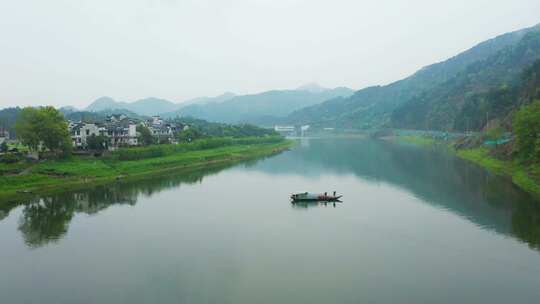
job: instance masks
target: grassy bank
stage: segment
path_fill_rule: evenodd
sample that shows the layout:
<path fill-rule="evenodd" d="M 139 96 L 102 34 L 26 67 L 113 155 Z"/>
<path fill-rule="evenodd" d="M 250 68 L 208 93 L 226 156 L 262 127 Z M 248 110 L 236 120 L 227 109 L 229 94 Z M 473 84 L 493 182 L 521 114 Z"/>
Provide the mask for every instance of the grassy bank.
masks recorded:
<path fill-rule="evenodd" d="M 40 193 L 85 187 L 121 179 L 129 179 L 169 171 L 212 165 L 219 163 L 233 162 L 265 156 L 277 153 L 291 146 L 292 142 L 285 140 L 266 140 L 244 139 L 240 142 L 228 141 L 224 144 L 206 142 L 207 146 L 200 144 L 191 144 L 179 145 L 183 151 L 176 150 L 169 146 L 161 146 L 121 150 L 106 158 L 77 157 L 67 160 L 47 161 L 34 164 L 4 164 L 0 169 L 6 172 L 16 169 L 24 171 L 17 174 L 3 174 L 0 178 L 0 200 L 19 195 L 19 191 L 27 191 L 33 193 Z"/>
<path fill-rule="evenodd" d="M 438 142 L 434 139 L 429 137 L 417 136 L 398 136 L 397 139 L 398 141 L 410 143 L 425 146 L 433 145 L 437 143 Z"/>
<path fill-rule="evenodd" d="M 465 149 L 457 150 L 456 153 L 459 157 L 476 163 L 497 174 L 511 177 L 514 184 L 538 198 L 540 198 L 540 166 L 536 165 L 531 165 L 527 166 L 515 160 L 511 161 L 505 161 L 497 159 L 489 155 L 489 150 L 486 148 L 480 147 L 482 148 Z"/>
<path fill-rule="evenodd" d="M 481 147 L 462 149 L 455 149 L 449 142 L 443 141 L 439 141 L 430 137 L 416 136 L 398 136 L 395 140 L 425 146 L 431 146 L 436 145 L 448 147 L 448 151 L 453 151 L 458 157 L 475 163 L 498 175 L 510 177 L 513 183 L 525 191 L 540 199 L 540 165 L 526 165 L 516 160 L 501 160 L 491 156 L 489 148 L 485 147 Z"/>

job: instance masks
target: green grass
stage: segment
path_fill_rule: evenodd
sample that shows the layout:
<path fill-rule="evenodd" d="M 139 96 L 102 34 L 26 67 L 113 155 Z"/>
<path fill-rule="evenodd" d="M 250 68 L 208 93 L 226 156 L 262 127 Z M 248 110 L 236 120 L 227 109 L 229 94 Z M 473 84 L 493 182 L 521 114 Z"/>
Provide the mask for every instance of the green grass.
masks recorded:
<path fill-rule="evenodd" d="M 512 172 L 511 167 L 509 163 L 492 157 L 488 155 L 489 149 L 482 147 L 481 148 L 467 149 L 463 149 L 455 151 L 459 157 L 472 161 L 498 174 L 508 174 Z"/>
<path fill-rule="evenodd" d="M 89 186 L 99 183 L 108 182 L 118 178 L 127 179 L 168 171 L 173 171 L 221 163 L 234 162 L 274 154 L 292 145 L 292 141 L 282 140 L 276 143 L 236 144 L 222 147 L 176 153 L 160 157 L 154 157 L 136 160 L 120 160 L 113 158 L 74 157 L 67 160 L 59 160 L 42 162 L 32 165 L 27 174 L 17 175 L 0 175 L 0 198 L 16 196 L 18 190 L 26 190 L 36 193 Z"/>
<path fill-rule="evenodd" d="M 419 145 L 427 146 L 436 144 L 436 140 L 432 138 L 421 136 L 398 136 L 397 138 L 399 142 L 400 141 L 414 144 Z"/>
<path fill-rule="evenodd" d="M 497 159 L 489 155 L 489 149 L 484 147 L 479 148 L 469 149 L 464 149 L 456 151 L 457 155 L 462 158 L 476 163 L 497 174 L 511 177 L 513 183 L 525 191 L 530 193 L 536 197 L 540 198 L 540 166 L 536 165 L 531 165 L 527 166 L 515 160 L 511 161 L 505 161 Z"/>
<path fill-rule="evenodd" d="M 21 152 L 28 152 L 28 147 L 22 144 L 17 142 L 18 143 L 8 143 L 8 148 L 11 149 L 15 148 L 19 150 Z"/>
<path fill-rule="evenodd" d="M 9 163 L 11 164 L 5 163 L 0 163 L 0 176 L 3 175 L 16 174 L 22 171 L 30 166 L 30 164 L 25 162 L 19 162 L 15 163 Z"/>

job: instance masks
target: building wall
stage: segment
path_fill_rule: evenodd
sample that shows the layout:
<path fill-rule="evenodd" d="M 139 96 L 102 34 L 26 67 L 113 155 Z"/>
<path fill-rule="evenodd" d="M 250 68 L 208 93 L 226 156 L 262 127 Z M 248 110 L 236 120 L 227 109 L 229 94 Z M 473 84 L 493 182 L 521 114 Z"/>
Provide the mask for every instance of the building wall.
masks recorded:
<path fill-rule="evenodd" d="M 136 137 L 137 136 L 136 131 L 136 125 L 134 124 L 130 124 L 128 127 L 128 136 L 132 137 Z"/>
<path fill-rule="evenodd" d="M 74 132 L 76 133 L 72 135 L 73 146 L 78 147 L 82 147 L 86 146 L 87 142 L 87 138 L 93 135 L 97 136 L 100 135 L 100 131 L 98 126 L 94 124 L 84 124 L 79 130 Z"/>

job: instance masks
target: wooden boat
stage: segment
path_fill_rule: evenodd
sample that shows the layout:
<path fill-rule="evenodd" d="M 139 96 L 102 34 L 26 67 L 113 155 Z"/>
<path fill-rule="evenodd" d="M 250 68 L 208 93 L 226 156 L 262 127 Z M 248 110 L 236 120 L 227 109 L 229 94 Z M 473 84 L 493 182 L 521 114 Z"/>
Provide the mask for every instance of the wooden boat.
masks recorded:
<path fill-rule="evenodd" d="M 334 201 L 340 201 L 341 195 L 335 195 L 335 191 L 333 195 L 329 195 L 326 193 L 319 194 L 315 193 L 303 192 L 305 193 L 300 193 L 292 194 L 290 198 L 294 201 L 325 201 L 329 202 Z"/>

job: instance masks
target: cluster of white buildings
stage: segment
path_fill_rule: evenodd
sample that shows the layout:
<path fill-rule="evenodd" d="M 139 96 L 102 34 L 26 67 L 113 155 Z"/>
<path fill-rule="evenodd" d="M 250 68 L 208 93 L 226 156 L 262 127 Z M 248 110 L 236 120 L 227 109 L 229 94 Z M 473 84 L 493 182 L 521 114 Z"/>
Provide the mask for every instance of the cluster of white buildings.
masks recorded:
<path fill-rule="evenodd" d="M 297 126 L 291 125 L 274 125 L 274 130 L 284 136 L 294 137 L 297 136 L 304 137 L 311 126 L 307 125 Z"/>
<path fill-rule="evenodd" d="M 158 116 L 155 116 L 150 119 L 142 123 L 149 129 L 151 133 L 160 143 L 163 142 L 175 143 L 175 134 L 181 131 L 189 129 L 189 126 L 184 124 L 166 122 Z"/>
<path fill-rule="evenodd" d="M 148 128 L 153 136 L 156 138 L 159 143 L 175 143 L 175 134 L 180 131 L 185 130 L 190 127 L 181 124 L 165 122 L 159 116 L 153 117 L 148 120 L 141 120 L 129 118 L 125 115 L 121 114 L 108 116 L 106 120 L 101 123 L 69 122 L 69 129 L 74 148 L 86 148 L 88 144 L 88 139 L 93 136 L 104 136 L 107 140 L 107 148 L 112 149 L 123 146 L 135 146 L 139 145 L 138 138 L 137 125 L 141 125 Z"/>

